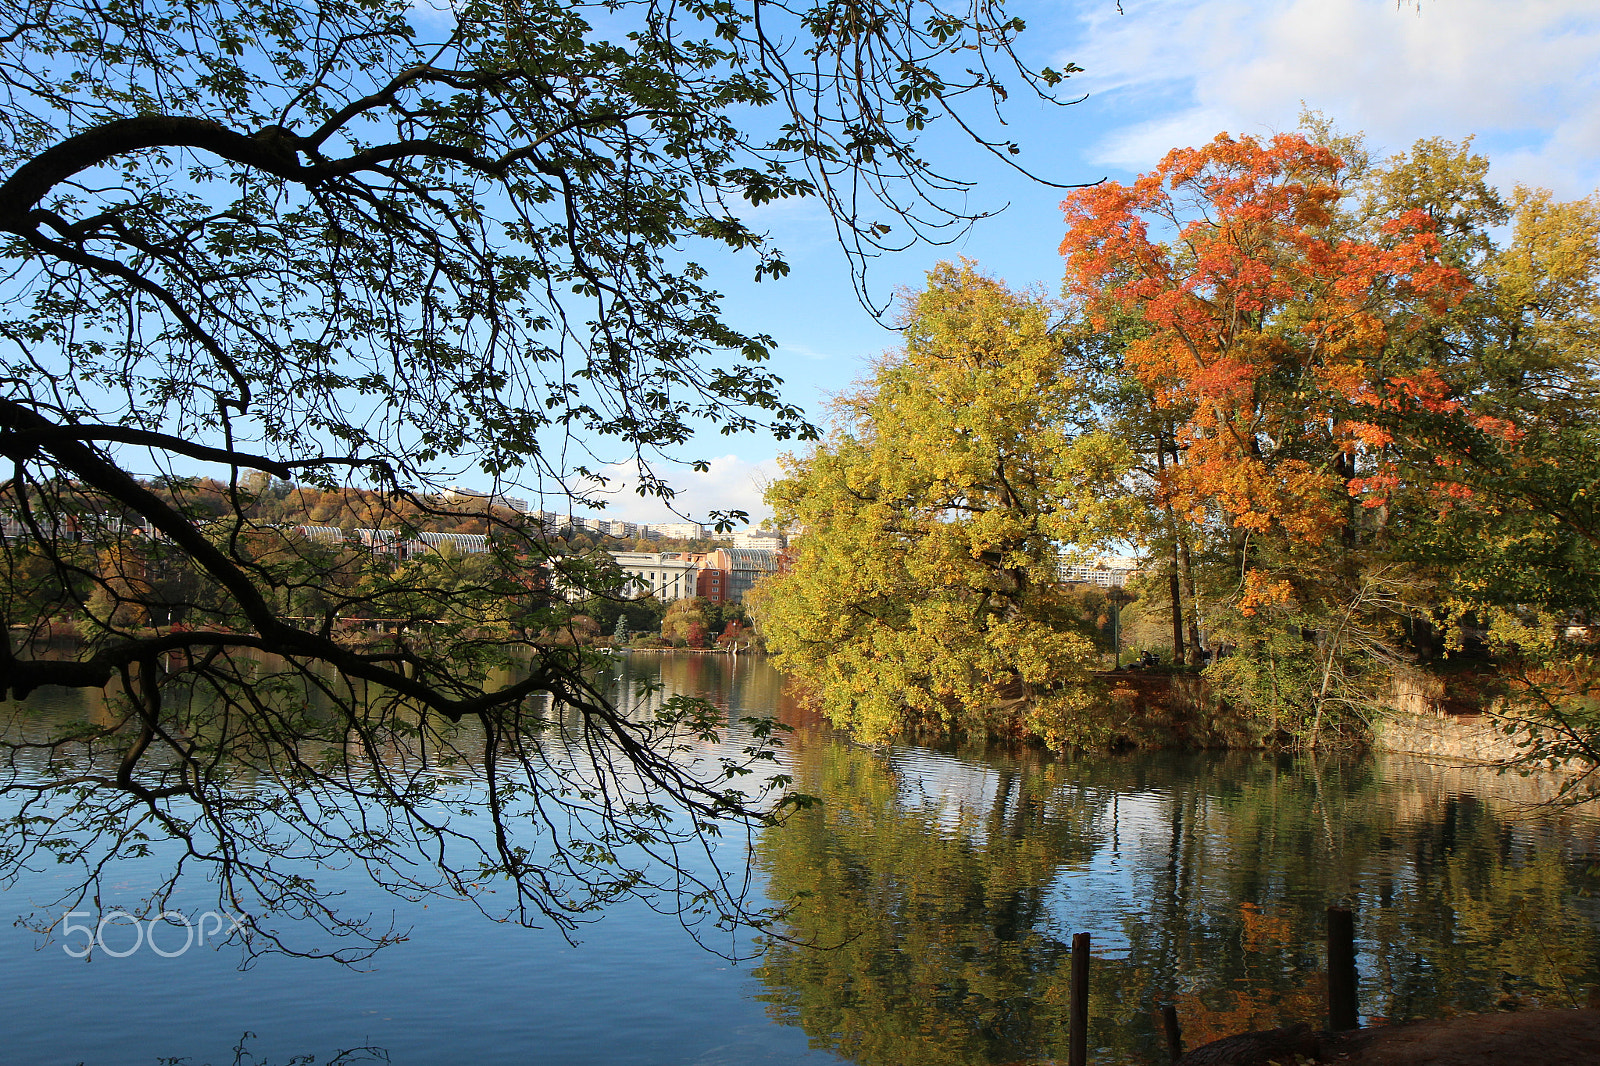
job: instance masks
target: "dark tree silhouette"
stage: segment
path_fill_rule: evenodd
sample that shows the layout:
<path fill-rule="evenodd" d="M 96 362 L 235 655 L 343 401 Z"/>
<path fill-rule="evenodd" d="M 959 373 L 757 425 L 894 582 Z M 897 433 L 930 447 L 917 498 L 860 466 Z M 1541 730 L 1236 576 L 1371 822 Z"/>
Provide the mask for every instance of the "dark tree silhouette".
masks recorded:
<path fill-rule="evenodd" d="M 725 818 L 748 824 L 773 816 L 774 799 L 729 789 L 730 764 L 697 764 L 680 750 L 714 732 L 709 709 L 689 701 L 617 707 L 590 678 L 568 600 L 619 590 L 622 577 L 512 510 L 437 494 L 462 475 L 586 502 L 602 462 L 638 460 L 648 491 L 671 494 L 648 463 L 683 446 L 695 424 L 812 434 L 765 364 L 772 341 L 730 327 L 695 249 L 740 252 L 764 279 L 787 273 L 782 254 L 746 221 L 751 208 L 790 196 L 820 199 L 857 267 L 881 249 L 961 231 L 965 185 L 933 170 L 916 146 L 926 124 L 945 121 L 1006 161 L 1016 150 L 956 113 L 962 98 L 999 103 L 1002 72 L 1046 95 L 1062 74 L 1025 70 L 1011 53 L 1022 24 L 991 4 L 945 9 L 938 4 L 475 0 L 432 9 L 389 0 L 276 0 L 247 4 L 150 0 L 2 0 L 0 13 L 0 222 L 5 266 L 0 451 L 10 461 L 0 602 L 10 634 L 0 653 L 0 687 L 17 699 L 45 686 L 107 691 L 106 711 L 67 725 L 18 705 L 5 711 L 7 828 L 0 840 L 0 876 L 53 854 L 81 867 L 77 896 L 95 892 L 108 860 L 174 841 L 172 873 L 147 903 L 159 911 L 183 876 L 204 872 L 256 947 L 359 956 L 387 934 L 335 908 L 315 870 L 358 863 L 395 892 L 490 898 L 508 918 L 570 928 L 619 895 L 644 894 L 693 918 L 746 922 L 742 887 L 680 852 Z M 359 489 L 373 533 L 284 526 L 288 481 L 324 494 Z M 487 532 L 486 551 L 465 553 L 421 537 L 460 518 Z M 286 941 L 280 915 L 310 918 L 354 941 Z M 82 636 L 73 654 L 46 645 L 66 625 Z"/>

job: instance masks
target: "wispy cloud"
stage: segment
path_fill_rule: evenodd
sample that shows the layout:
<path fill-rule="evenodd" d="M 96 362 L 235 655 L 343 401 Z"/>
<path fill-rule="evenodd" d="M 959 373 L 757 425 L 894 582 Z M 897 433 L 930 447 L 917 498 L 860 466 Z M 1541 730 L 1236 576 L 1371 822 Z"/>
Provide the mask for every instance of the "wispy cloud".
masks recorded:
<path fill-rule="evenodd" d="M 1168 147 L 1207 140 L 1217 132 L 1262 133 L 1294 126 L 1299 101 L 1331 115 L 1342 128 L 1364 130 L 1377 147 L 1399 151 L 1419 136 L 1481 134 L 1493 139 L 1497 178 L 1545 184 L 1566 195 L 1582 195 L 1600 184 L 1600 122 L 1593 105 L 1600 92 L 1600 10 L 1592 0 L 1457 0 L 1397 6 L 1390 0 L 1126 0 L 1121 17 L 1108 5 L 1087 5 L 1078 40 L 1065 50 L 1087 70 L 1082 83 L 1106 104 L 1134 121 L 1097 142 L 1090 156 L 1097 162 L 1137 170 L 1148 169 Z"/>
<path fill-rule="evenodd" d="M 762 495 L 768 482 L 779 474 L 775 460 L 748 461 L 733 453 L 709 459 L 709 469 L 702 473 L 686 470 L 672 472 L 669 480 L 678 493 L 671 505 L 651 496 L 640 497 L 635 490 L 638 483 L 637 471 L 627 464 L 615 464 L 601 471 L 611 480 L 604 517 L 639 522 L 706 521 L 710 510 L 743 510 L 750 515 L 754 526 L 770 513 L 762 501 Z"/>
<path fill-rule="evenodd" d="M 833 354 L 816 350 L 808 346 L 792 343 L 784 343 L 779 346 L 780 351 L 791 353 L 805 359 L 813 361 L 829 361 L 835 358 Z"/>

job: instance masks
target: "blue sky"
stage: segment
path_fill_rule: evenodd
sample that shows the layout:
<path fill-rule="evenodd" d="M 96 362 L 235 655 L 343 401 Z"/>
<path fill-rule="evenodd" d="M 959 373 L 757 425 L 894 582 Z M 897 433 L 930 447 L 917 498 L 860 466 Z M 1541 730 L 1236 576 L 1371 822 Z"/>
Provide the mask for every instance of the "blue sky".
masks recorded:
<path fill-rule="evenodd" d="M 1032 66 L 1075 64 L 1086 69 L 1071 82 L 1088 99 L 1067 108 L 1045 108 L 1017 97 L 1006 115 L 1026 165 L 1054 182 L 1126 180 L 1151 167 L 1172 147 L 1204 143 L 1219 132 L 1264 135 L 1295 128 L 1303 104 L 1330 116 L 1343 131 L 1364 131 L 1376 156 L 1404 149 L 1420 137 L 1475 138 L 1475 146 L 1492 160 L 1491 179 L 1505 191 L 1518 182 L 1552 189 L 1564 199 L 1580 198 L 1600 189 L 1600 3 L 1590 0 L 1311 0 L 1121 0 L 1057 0 L 1030 0 L 1008 6 L 1028 21 L 1023 53 Z M 828 221 L 815 205 L 802 203 L 767 208 L 757 216 L 789 254 L 794 273 L 780 283 L 746 284 L 743 264 L 721 278 L 730 315 L 741 326 L 772 334 L 780 344 L 776 369 L 788 381 L 788 396 L 821 419 L 824 399 L 862 376 L 873 356 L 895 346 L 895 336 L 858 305 Z M 951 247 L 917 247 L 874 264 L 868 282 L 879 297 L 918 283 L 937 260 L 964 254 L 1014 286 L 1060 287 L 1061 191 L 1032 183 L 947 139 L 934 148 L 977 180 L 974 207 L 1009 207 Z M 761 518 L 760 484 L 775 473 L 775 456 L 791 446 L 756 436 L 707 436 L 693 442 L 685 457 L 710 460 L 710 474 L 675 473 L 680 508 L 695 518 L 713 508 L 742 508 Z M 671 520 L 664 506 L 629 493 L 623 472 L 607 516 L 643 521 Z"/>

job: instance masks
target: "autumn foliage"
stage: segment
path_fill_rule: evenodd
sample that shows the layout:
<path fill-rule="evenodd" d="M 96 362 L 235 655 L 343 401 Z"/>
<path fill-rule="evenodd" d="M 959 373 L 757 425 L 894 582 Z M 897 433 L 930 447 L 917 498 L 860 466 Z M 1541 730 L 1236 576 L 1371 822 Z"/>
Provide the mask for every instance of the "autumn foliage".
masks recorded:
<path fill-rule="evenodd" d="M 1143 642 L 1158 633 L 1163 657 L 1205 671 L 1209 692 L 1259 722 L 1261 735 L 1316 746 L 1324 735 L 1358 736 L 1390 697 L 1398 668 L 1432 669 L 1453 655 L 1558 656 L 1566 633 L 1600 633 L 1600 194 L 1571 204 L 1521 186 L 1503 200 L 1468 141 L 1426 140 L 1381 163 L 1319 116 L 1306 115 L 1301 133 L 1262 139 L 1221 135 L 1202 147 L 1176 149 L 1136 181 L 1079 188 L 1065 199 L 1064 305 L 1008 292 L 967 265 L 936 270 L 905 321 L 907 348 L 839 402 L 844 431 L 790 468 L 770 497 L 782 517 L 805 525 L 795 571 L 766 591 L 771 648 L 817 692 L 834 722 L 875 738 L 920 721 L 1005 732 L 1007 723 L 1054 743 L 1093 743 L 1114 713 L 1066 709 L 1045 729 L 1024 708 L 1059 700 L 1087 659 L 1045 652 L 1065 617 L 1040 608 L 1057 596 L 1047 562 L 1062 552 L 1139 546 L 1148 561 L 1130 610 Z M 1089 446 L 1116 462 L 1083 477 Z M 1571 708 L 1570 689 L 1546 688 L 1552 701 Z"/>
<path fill-rule="evenodd" d="M 1467 283 L 1460 271 L 1442 262 L 1432 220 L 1419 209 L 1386 220 L 1370 235 L 1353 234 L 1337 209 L 1345 193 L 1343 160 L 1299 135 L 1280 135 L 1265 143 L 1224 134 L 1202 148 L 1178 149 L 1130 186 L 1111 183 L 1075 191 L 1065 202 L 1067 286 L 1095 324 L 1132 315 L 1147 329 L 1124 350 L 1125 367 L 1149 390 L 1157 406 L 1179 412 L 1183 462 L 1170 468 L 1160 490 L 1194 520 L 1215 513 L 1237 530 L 1316 542 L 1338 531 L 1347 519 L 1346 498 L 1388 484 L 1381 469 L 1389 433 L 1364 415 L 1364 409 L 1400 401 L 1443 403 L 1438 373 L 1395 361 L 1393 338 L 1426 325 L 1461 296 Z"/>

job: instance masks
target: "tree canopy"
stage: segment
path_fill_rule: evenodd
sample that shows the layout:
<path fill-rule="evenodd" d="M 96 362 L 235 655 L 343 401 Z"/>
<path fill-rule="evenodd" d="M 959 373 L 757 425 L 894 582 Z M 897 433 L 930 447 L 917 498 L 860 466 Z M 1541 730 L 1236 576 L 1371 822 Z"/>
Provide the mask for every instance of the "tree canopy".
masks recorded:
<path fill-rule="evenodd" d="M 1272 647 L 1253 621 L 1258 614 L 1297 613 L 1300 625 L 1333 633 L 1319 661 L 1270 668 L 1263 682 L 1277 701 L 1308 713 L 1314 734 L 1320 722 L 1339 638 L 1352 634 L 1321 617 L 1350 618 L 1350 604 L 1392 603 L 1397 575 L 1372 557 L 1384 533 L 1356 501 L 1371 488 L 1398 484 L 1392 429 L 1375 413 L 1400 407 L 1439 407 L 1446 389 L 1428 346 L 1410 343 L 1459 300 L 1469 281 L 1443 260 L 1434 222 L 1422 208 L 1401 204 L 1363 221 L 1353 217 L 1347 203 L 1357 186 L 1348 164 L 1329 147 L 1291 133 L 1266 143 L 1223 135 L 1201 148 L 1176 150 L 1130 187 L 1112 183 L 1071 193 L 1065 203 L 1067 288 L 1080 305 L 1088 330 L 1123 329 L 1116 371 L 1166 425 L 1150 489 L 1152 503 L 1167 513 L 1167 536 L 1186 546 L 1200 536 L 1224 596 L 1226 614 L 1210 623 L 1224 641 Z"/>
<path fill-rule="evenodd" d="M 1339 714 L 1355 724 L 1387 702 L 1397 667 L 1433 664 L 1504 622 L 1499 651 L 1511 661 L 1593 615 L 1594 559 L 1586 486 L 1594 478 L 1596 217 L 1593 200 L 1557 205 L 1549 194 L 1519 187 L 1508 201 L 1484 181 L 1488 163 L 1467 144 L 1428 139 L 1381 164 L 1318 116 L 1308 116 L 1307 135 L 1280 135 L 1268 143 L 1222 135 L 1203 148 L 1177 150 L 1135 183 L 1074 191 L 1065 202 L 1067 287 L 1119 384 L 1115 404 L 1144 461 L 1146 495 L 1172 581 L 1172 610 L 1206 618 L 1211 644 L 1234 652 L 1207 673 L 1237 704 L 1265 710 L 1314 743 L 1323 722 Z"/>
<path fill-rule="evenodd" d="M 904 350 L 887 358 L 860 388 L 838 399 L 839 431 L 805 457 L 793 459 L 767 496 L 779 520 L 804 526 L 792 569 L 762 583 L 757 610 L 779 664 L 807 682 L 833 721 L 878 740 L 909 724 L 983 733 L 1025 729 L 1055 741 L 1080 740 L 1094 732 L 1080 682 L 1094 651 L 1058 581 L 1062 544 L 1095 544 L 1114 526 L 1123 461 L 1119 445 L 1099 432 L 1052 323 L 1049 303 L 1036 294 L 1014 293 L 966 263 L 935 269 L 925 290 L 908 299 L 903 322 Z"/>
<path fill-rule="evenodd" d="M 1263 140 L 1222 134 L 1202 147 L 1176 149 L 1133 183 L 1104 182 L 1067 195 L 1064 302 L 1053 308 L 1005 293 L 969 266 L 943 269 L 909 305 L 906 351 L 840 400 L 841 431 L 792 466 L 771 497 L 783 516 L 804 526 L 794 569 L 763 591 L 771 644 L 838 722 L 874 738 L 939 717 L 983 731 L 1087 742 L 1096 736 L 1096 713 L 1029 719 L 1080 682 L 1092 659 L 1041 651 L 1082 626 L 1071 610 L 1031 614 L 1019 605 L 1067 602 L 1043 561 L 1077 545 L 1138 544 L 1149 562 L 1138 586 L 1145 625 L 1161 614 L 1175 655 L 1204 670 L 1212 689 L 1283 742 L 1317 745 L 1329 730 L 1356 737 L 1396 696 L 1397 675 L 1434 674 L 1423 687 L 1439 697 L 1446 673 L 1495 657 L 1474 699 L 1510 695 L 1533 712 L 1532 752 L 1600 762 L 1592 649 L 1597 613 L 1597 314 L 1600 310 L 1600 204 L 1520 187 L 1502 198 L 1470 144 L 1430 139 L 1381 162 L 1319 115 L 1305 115 L 1304 131 Z M 1012 715 L 985 719 L 1006 690 L 1022 696 Z M 1037 626 L 1013 647 L 1002 640 L 1012 618 Z M 1118 459 L 1095 467 L 1060 466 L 1092 454 Z M 1028 687 L 1046 676 L 1062 688 L 1047 697 Z"/>
<path fill-rule="evenodd" d="M 142 851 L 146 836 L 176 838 L 262 945 L 281 941 L 266 916 L 298 911 L 341 933 L 369 934 L 358 918 L 340 917 L 308 872 L 315 864 L 353 858 L 399 891 L 478 895 L 473 886 L 502 879 L 501 914 L 566 926 L 628 892 L 705 901 L 712 916 L 740 913 L 721 880 L 653 882 L 632 853 L 661 853 L 722 817 L 760 817 L 763 805 L 673 758 L 679 739 L 709 730 L 704 709 L 681 704 L 641 721 L 586 679 L 566 591 L 614 591 L 622 575 L 554 547 L 522 516 L 453 504 L 433 491 L 463 475 L 587 501 L 604 461 L 638 461 L 648 491 L 671 494 L 648 461 L 680 448 L 699 424 L 809 436 L 813 432 L 765 365 L 772 341 L 729 326 L 703 258 L 735 252 L 760 279 L 787 273 L 782 253 L 748 222 L 755 207 L 788 197 L 815 197 L 826 206 L 853 261 L 969 221 L 962 183 L 925 163 L 917 138 L 969 96 L 1000 101 L 1005 80 L 1046 92 L 1064 73 L 1023 69 L 1010 53 L 1022 23 L 993 6 L 471 0 L 439 9 L 387 0 L 296 0 L 246 5 L 145 0 L 9 0 L 0 6 L 0 228 L 5 262 L 0 450 L 9 460 L 0 688 L 19 698 L 43 686 L 113 689 L 108 717 L 63 729 L 12 710 L 2 788 L 22 804 L 0 844 L 6 869 L 78 839 L 86 892 L 105 869 L 94 856 Z M 371 488 L 368 540 L 335 548 L 270 517 L 271 478 L 319 491 Z M 489 536 L 487 556 L 402 558 L 429 523 L 472 514 Z M 60 623 L 84 633 L 82 653 L 63 657 L 45 645 Z M 450 768 L 470 767 L 486 787 L 464 799 Z M 382 620 L 382 637 L 350 633 L 350 619 Z M 1009 160 L 1015 145 L 973 133 L 980 145 Z M 463 804 L 490 829 L 462 829 Z M 691 814 L 668 829 L 667 808 Z"/>

